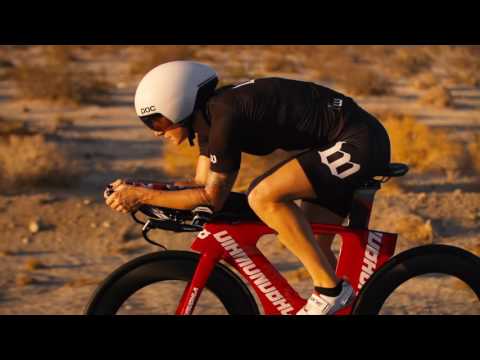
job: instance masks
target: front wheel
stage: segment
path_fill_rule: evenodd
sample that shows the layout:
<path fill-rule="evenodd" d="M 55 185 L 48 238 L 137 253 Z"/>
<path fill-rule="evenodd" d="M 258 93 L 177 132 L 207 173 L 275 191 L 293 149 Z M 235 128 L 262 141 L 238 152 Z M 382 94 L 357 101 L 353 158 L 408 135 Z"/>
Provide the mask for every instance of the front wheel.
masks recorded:
<path fill-rule="evenodd" d="M 86 315 L 141 314 L 174 314 L 184 289 L 193 276 L 200 257 L 197 253 L 182 251 L 163 251 L 156 253 L 145 255 L 128 262 L 113 272 L 97 289 L 93 295 L 85 311 Z M 231 271 L 224 265 L 219 263 L 214 268 L 195 308 L 194 314 L 259 314 L 258 306 L 247 286 Z"/>
<path fill-rule="evenodd" d="M 477 312 L 480 305 L 480 258 L 460 248 L 446 245 L 427 245 L 414 248 L 401 253 L 391 259 L 372 275 L 362 289 L 352 309 L 352 314 L 379 314 L 386 301 L 398 288 L 411 279 L 421 277 L 427 274 L 435 274 L 440 277 L 449 275 L 460 279 L 475 295 L 473 301 Z M 429 292 L 428 282 L 425 282 L 426 287 L 420 287 L 419 292 Z M 418 293 L 416 297 L 421 298 L 422 294 Z M 408 304 L 407 306 L 415 306 L 415 304 Z"/>

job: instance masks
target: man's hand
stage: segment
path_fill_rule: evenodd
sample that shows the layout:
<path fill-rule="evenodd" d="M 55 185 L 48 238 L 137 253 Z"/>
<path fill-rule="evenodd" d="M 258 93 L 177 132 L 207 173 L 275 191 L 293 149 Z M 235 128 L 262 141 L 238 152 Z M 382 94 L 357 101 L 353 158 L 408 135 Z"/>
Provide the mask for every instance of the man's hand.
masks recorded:
<path fill-rule="evenodd" d="M 116 187 L 117 189 L 120 185 L 125 184 L 126 184 L 125 180 L 121 179 L 117 179 L 117 180 L 109 184 L 114 191 L 116 191 Z"/>
<path fill-rule="evenodd" d="M 114 191 L 106 200 L 106 204 L 114 210 L 123 213 L 128 213 L 136 211 L 142 204 L 142 194 L 143 196 L 142 188 L 133 186 L 127 185 L 121 180 L 118 180 L 111 184 Z"/>

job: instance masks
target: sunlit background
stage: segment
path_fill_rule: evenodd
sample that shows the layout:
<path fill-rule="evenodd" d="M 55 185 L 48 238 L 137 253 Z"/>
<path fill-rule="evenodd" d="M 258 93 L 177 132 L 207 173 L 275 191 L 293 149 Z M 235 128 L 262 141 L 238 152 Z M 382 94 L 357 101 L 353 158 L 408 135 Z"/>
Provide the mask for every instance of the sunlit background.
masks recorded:
<path fill-rule="evenodd" d="M 172 60 L 196 60 L 213 66 L 220 75 L 221 85 L 262 77 L 283 77 L 315 82 L 352 96 L 362 106 L 381 120 L 391 136 L 393 161 L 408 163 L 412 171 L 405 177 L 388 183 L 377 196 L 371 228 L 400 234 L 397 252 L 419 245 L 434 243 L 453 244 L 480 255 L 480 46 L 133 46 L 0 46 L 0 314 L 79 314 L 95 286 L 112 270 L 132 258 L 156 249 L 142 241 L 140 230 L 128 217 L 111 211 L 104 205 L 102 195 L 105 185 L 118 178 L 161 180 L 193 176 L 198 149 L 184 145 L 177 147 L 154 138 L 135 116 L 132 100 L 136 85 L 145 73 L 157 65 Z M 427 277 L 401 291 L 399 296 L 389 302 L 387 313 L 480 313 L 473 296 L 462 293 L 463 285 L 449 278 L 439 285 L 437 278 Z M 301 264 L 274 239 L 266 239 L 261 248 L 299 291 L 307 294 L 311 289 L 310 281 Z M 241 171 L 234 190 L 244 191 L 251 180 L 290 154 L 278 151 L 266 157 L 243 156 Z M 160 233 L 156 237 L 170 248 L 188 249 L 192 236 Z M 418 289 L 426 289 L 428 299 L 423 302 Z"/>

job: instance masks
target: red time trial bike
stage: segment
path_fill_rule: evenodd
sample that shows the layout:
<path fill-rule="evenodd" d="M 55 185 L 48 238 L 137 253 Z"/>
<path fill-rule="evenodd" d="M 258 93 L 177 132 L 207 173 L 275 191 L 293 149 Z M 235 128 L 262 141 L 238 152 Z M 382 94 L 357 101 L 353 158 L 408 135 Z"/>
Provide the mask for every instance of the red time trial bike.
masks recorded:
<path fill-rule="evenodd" d="M 136 304 L 130 300 L 138 292 L 158 284 L 174 283 L 181 286 L 178 297 L 173 296 L 171 291 L 152 293 L 158 306 L 149 310 L 153 313 L 167 313 L 181 315 L 195 314 L 199 301 L 207 291 L 228 314 L 294 315 L 306 302 L 262 253 L 257 246 L 258 238 L 275 232 L 261 222 L 249 207 L 245 194 L 232 192 L 221 212 L 213 213 L 208 207 L 199 207 L 192 211 L 143 206 L 139 209 L 147 218 L 142 221 L 133 213 L 133 219 L 143 225 L 142 231 L 144 238 L 151 243 L 161 246 L 148 237 L 149 230 L 158 229 L 176 232 L 198 232 L 190 251 L 180 251 L 164 250 L 135 258 L 114 271 L 97 287 L 84 312 L 91 315 L 105 315 L 121 313 L 123 307 L 132 308 Z M 342 241 L 336 269 L 337 276 L 348 280 L 356 291 L 356 300 L 349 306 L 339 311 L 337 315 L 356 314 L 378 314 L 389 295 L 405 282 L 414 277 L 431 273 L 447 274 L 459 278 L 469 286 L 480 300 L 480 258 L 458 247 L 443 245 L 429 245 L 413 248 L 394 256 L 397 239 L 397 234 L 368 229 L 375 193 L 381 188 L 381 184 L 391 178 L 405 175 L 409 168 L 403 164 L 391 164 L 384 172 L 366 182 L 356 190 L 349 218 L 349 226 L 311 223 L 314 234 L 338 234 Z M 133 184 L 163 189 L 170 189 L 166 184 Z"/>

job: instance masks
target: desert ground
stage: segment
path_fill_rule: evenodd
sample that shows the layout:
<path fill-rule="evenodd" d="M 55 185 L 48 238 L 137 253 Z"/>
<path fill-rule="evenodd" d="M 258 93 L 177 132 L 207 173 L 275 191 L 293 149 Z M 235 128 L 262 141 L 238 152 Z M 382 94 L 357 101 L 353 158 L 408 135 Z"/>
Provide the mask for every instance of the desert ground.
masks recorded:
<path fill-rule="evenodd" d="M 178 151 L 154 136 L 135 116 L 133 101 L 135 87 L 149 63 L 138 65 L 140 59 L 153 47 L 139 51 L 139 46 L 77 46 L 62 50 L 46 50 L 44 46 L 1 46 L 0 52 L 0 117 L 10 124 L 24 124 L 2 133 L 4 155 L 0 162 L 2 190 L 0 194 L 0 314 L 81 314 L 96 286 L 117 267 L 140 255 L 160 250 L 142 240 L 140 228 L 129 216 L 112 211 L 104 204 L 103 191 L 107 184 L 119 178 L 162 180 L 191 176 L 193 169 L 188 168 L 190 149 Z M 441 153 L 433 166 L 419 162 L 405 178 L 393 183 L 377 194 L 370 229 L 399 233 L 397 253 L 416 246 L 430 243 L 454 245 L 480 255 L 480 187 L 475 149 L 479 150 L 480 104 L 480 84 L 462 79 L 453 82 L 449 74 L 463 71 L 461 62 L 444 64 L 435 62 L 427 69 L 414 74 L 391 75 L 387 65 L 371 61 L 371 68 L 380 69 L 390 81 L 389 92 L 352 95 L 368 112 L 415 117 L 416 122 L 443 134 L 458 147 L 449 160 L 450 153 Z M 301 62 L 293 49 L 247 46 L 195 46 L 194 58 L 217 66 L 226 83 L 261 76 L 281 76 L 319 82 L 348 93 L 345 83 L 331 78 L 346 65 L 338 65 L 339 70 L 319 60 L 313 69 L 311 62 Z M 474 294 L 456 279 L 431 275 L 408 282 L 389 300 L 383 312 L 387 314 L 480 314 L 480 303 Z M 89 69 L 105 78 L 108 95 L 100 94 L 95 102 L 79 101 L 72 102 L 26 94 L 20 75 L 12 75 L 24 64 L 50 65 L 62 61 L 70 66 Z M 261 240 L 260 248 L 304 297 L 309 295 L 312 284 L 300 262 L 272 236 Z M 166 311 L 158 305 L 175 297 L 174 291 L 146 289 L 123 312 L 148 314 Z M 40 175 L 31 169 L 52 157 L 51 153 L 38 150 L 46 144 L 53 144 L 68 154 L 67 165 L 40 182 L 28 181 Z M 416 87 L 414 81 L 427 73 L 438 74 L 435 79 L 449 95 L 449 103 L 421 102 L 434 84 Z M 170 249 L 189 249 L 193 235 L 158 232 L 153 237 Z M 261 159 L 250 158 L 243 166 L 237 189 L 242 190 L 249 181 L 266 169 Z M 214 298 L 204 297 L 200 311 L 217 313 Z M 343 59 L 348 47 L 336 47 L 327 51 L 332 60 Z M 165 61 L 165 51 L 173 51 L 178 58 L 194 55 L 169 48 L 152 60 L 152 64 Z M 379 48 L 367 47 L 357 56 L 378 59 Z M 50 86 L 48 79 L 30 78 L 42 88 Z M 429 54 L 442 54 L 452 49 L 429 49 Z M 22 141 L 39 135 L 42 139 L 28 145 Z M 341 239 L 335 239 L 334 248 L 337 253 Z M 313 51 L 299 46 L 298 53 Z M 426 155 L 414 153 L 414 160 Z M 375 80 L 366 79 L 366 88 Z M 26 153 L 39 151 L 30 157 Z"/>

